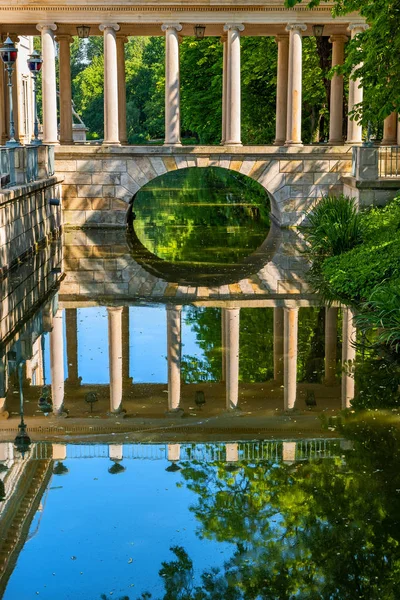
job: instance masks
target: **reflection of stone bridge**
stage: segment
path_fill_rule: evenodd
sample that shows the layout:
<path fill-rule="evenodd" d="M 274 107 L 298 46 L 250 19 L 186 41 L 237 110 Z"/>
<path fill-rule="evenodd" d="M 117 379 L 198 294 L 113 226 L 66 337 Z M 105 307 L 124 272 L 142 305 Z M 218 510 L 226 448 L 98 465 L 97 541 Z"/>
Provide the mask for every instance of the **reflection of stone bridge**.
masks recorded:
<path fill-rule="evenodd" d="M 214 166 L 241 173 L 260 183 L 270 195 L 272 215 L 280 225 L 299 225 L 304 219 L 304 214 L 324 195 L 341 193 L 343 189 L 342 177 L 350 174 L 352 167 L 352 146 L 326 146 L 294 147 L 256 146 L 223 148 L 214 146 L 173 148 L 161 147 L 121 147 L 109 148 L 88 146 L 66 147 L 56 148 L 56 173 L 64 177 L 63 200 L 64 224 L 72 226 L 95 226 L 124 225 L 128 205 L 135 193 L 152 180 L 166 173 L 177 169 Z"/>

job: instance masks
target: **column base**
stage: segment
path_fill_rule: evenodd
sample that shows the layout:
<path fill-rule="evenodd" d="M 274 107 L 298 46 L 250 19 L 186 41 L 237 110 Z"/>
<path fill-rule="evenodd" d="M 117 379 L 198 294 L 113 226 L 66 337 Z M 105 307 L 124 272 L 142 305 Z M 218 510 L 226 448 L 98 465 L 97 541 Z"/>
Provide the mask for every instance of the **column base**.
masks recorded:
<path fill-rule="evenodd" d="M 345 144 L 347 145 L 360 146 L 363 144 L 363 141 L 355 140 L 356 141 L 350 140 L 346 140 Z"/>
<path fill-rule="evenodd" d="M 302 147 L 304 145 L 302 141 L 300 141 L 298 142 L 289 140 L 285 142 L 284 146 L 287 147 L 294 146 L 298 147 Z"/>
<path fill-rule="evenodd" d="M 107 412 L 107 416 L 112 417 L 124 417 L 126 413 L 126 411 L 122 408 L 121 407 L 115 411 L 109 411 Z"/>
<path fill-rule="evenodd" d="M 184 410 L 182 408 L 178 408 L 176 409 L 170 409 L 165 412 L 165 416 L 169 418 L 182 418 L 184 414 Z"/>
<path fill-rule="evenodd" d="M 60 144 L 59 140 L 55 141 L 48 141 L 44 139 L 42 141 L 43 145 L 52 145 L 56 146 L 60 145 Z"/>
<path fill-rule="evenodd" d="M 273 144 L 275 146 L 282 146 L 282 148 L 285 144 L 285 140 L 275 140 Z"/>
<path fill-rule="evenodd" d="M 104 140 L 102 143 L 102 146 L 119 146 L 121 145 L 119 140 L 115 141 L 108 141 Z"/>
<path fill-rule="evenodd" d="M 237 146 L 241 147 L 243 145 L 241 141 L 237 142 L 238 141 L 225 141 L 224 144 L 224 146 Z"/>
<path fill-rule="evenodd" d="M 397 139 L 396 141 L 390 140 L 382 140 L 380 144 L 382 146 L 397 146 Z"/>
<path fill-rule="evenodd" d="M 72 145 L 74 144 L 74 140 L 72 139 L 68 140 L 63 140 L 59 142 L 61 146 L 62 145 Z"/>
<path fill-rule="evenodd" d="M 329 140 L 327 144 L 331 146 L 340 146 L 344 145 L 344 143 L 343 139 L 339 140 Z"/>

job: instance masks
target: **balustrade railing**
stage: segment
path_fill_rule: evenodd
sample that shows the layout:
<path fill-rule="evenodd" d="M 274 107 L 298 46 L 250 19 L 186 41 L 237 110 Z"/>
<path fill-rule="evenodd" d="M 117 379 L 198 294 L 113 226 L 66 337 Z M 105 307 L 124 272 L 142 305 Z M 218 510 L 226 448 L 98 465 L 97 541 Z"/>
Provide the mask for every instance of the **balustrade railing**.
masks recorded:
<path fill-rule="evenodd" d="M 33 182 L 43 178 L 52 177 L 55 173 L 55 155 L 53 146 L 44 146 L 22 146 L 14 148 L 0 147 L 0 189 L 9 188 L 16 185 L 20 185 Z"/>
<path fill-rule="evenodd" d="M 379 178 L 400 178 L 400 147 L 396 146 L 390 146 L 386 147 L 379 147 Z"/>
<path fill-rule="evenodd" d="M 39 178 L 39 167 L 38 150 L 36 146 L 25 147 L 25 173 L 26 183 L 33 182 Z"/>

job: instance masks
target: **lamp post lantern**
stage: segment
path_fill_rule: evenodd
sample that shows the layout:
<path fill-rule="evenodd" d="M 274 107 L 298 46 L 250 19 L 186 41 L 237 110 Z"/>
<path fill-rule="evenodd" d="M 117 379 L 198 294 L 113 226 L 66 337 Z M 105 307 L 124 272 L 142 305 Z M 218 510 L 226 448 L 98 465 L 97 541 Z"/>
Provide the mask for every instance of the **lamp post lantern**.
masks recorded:
<path fill-rule="evenodd" d="M 20 145 L 15 138 L 14 114 L 13 111 L 12 76 L 14 65 L 17 59 L 18 50 L 12 41 L 9 36 L 8 36 L 0 50 L 0 54 L 8 74 L 9 102 L 9 139 L 6 143 L 6 146 L 11 147 L 15 147 Z"/>
<path fill-rule="evenodd" d="M 39 138 L 39 126 L 38 122 L 37 99 L 37 77 L 41 69 L 43 62 L 43 60 L 40 54 L 37 50 L 34 50 L 32 54 L 29 56 L 27 61 L 28 67 L 32 75 L 34 86 L 33 93 L 34 91 L 34 136 L 32 140 L 31 139 L 31 144 L 36 145 L 41 145 L 42 142 Z"/>

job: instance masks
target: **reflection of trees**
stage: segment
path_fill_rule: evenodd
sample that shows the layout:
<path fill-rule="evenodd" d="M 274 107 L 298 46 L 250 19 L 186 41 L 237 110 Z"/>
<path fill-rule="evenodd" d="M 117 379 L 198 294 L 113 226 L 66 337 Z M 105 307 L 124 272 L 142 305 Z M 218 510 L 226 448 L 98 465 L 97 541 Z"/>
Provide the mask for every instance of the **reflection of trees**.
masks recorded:
<path fill-rule="evenodd" d="M 340 600 L 357 598 L 395 600 L 400 584 L 400 454 L 399 449 L 400 433 L 398 428 L 376 424 L 371 418 L 371 423 L 349 422 L 343 431 L 353 444 L 352 449 L 344 450 L 334 458 L 294 464 L 274 463 L 250 464 L 243 461 L 238 463 L 239 470 L 234 474 L 225 470 L 223 463 L 206 464 L 198 462 L 184 464 L 181 473 L 186 486 L 197 494 L 196 502 L 191 508 L 199 523 L 198 536 L 232 544 L 234 555 L 219 569 L 213 568 L 201 574 L 201 585 L 193 579 L 193 565 L 184 548 L 173 548 L 176 560 L 163 563 L 160 573 L 165 585 L 164 599 L 205 600 L 312 599 Z M 192 585 L 182 595 L 180 584 L 187 576 Z"/>
<path fill-rule="evenodd" d="M 260 246 L 267 236 L 269 225 L 269 199 L 264 189 L 256 182 L 242 175 L 217 168 L 187 169 L 171 172 L 144 187 L 136 196 L 134 207 L 136 217 L 134 224 L 136 235 L 145 247 L 160 258 L 174 262 L 187 262 L 217 264 L 232 264 L 249 255 Z"/>
<path fill-rule="evenodd" d="M 250 383 L 267 381 L 273 379 L 273 308 L 254 308 L 248 309 L 242 308 L 240 312 L 240 381 Z M 185 316 L 186 322 L 196 334 L 198 344 L 205 357 L 200 361 L 197 357 L 183 356 L 182 370 L 184 379 L 187 383 L 210 380 L 217 381 L 221 379 L 222 360 L 221 349 L 221 310 L 216 308 L 204 308 L 190 307 Z M 324 368 L 324 309 L 307 308 L 299 310 L 298 351 L 298 381 L 321 382 Z"/>

